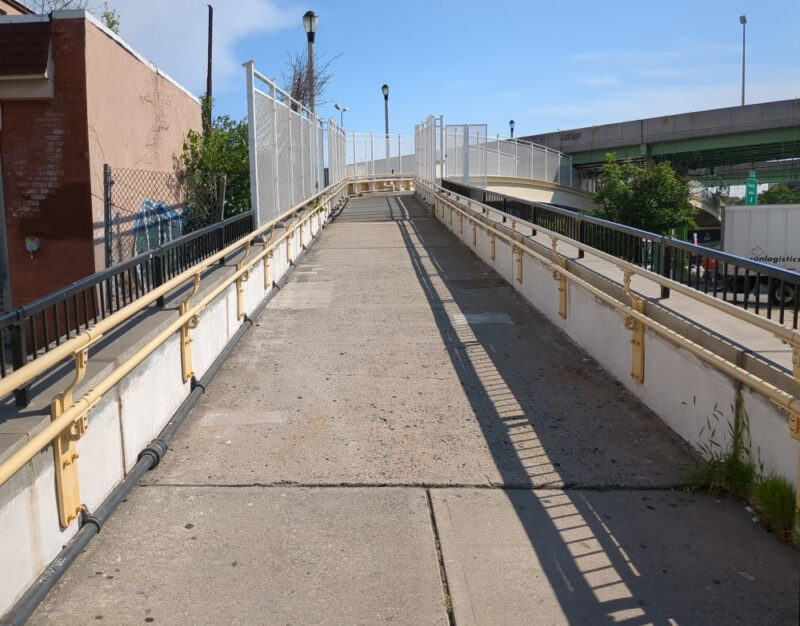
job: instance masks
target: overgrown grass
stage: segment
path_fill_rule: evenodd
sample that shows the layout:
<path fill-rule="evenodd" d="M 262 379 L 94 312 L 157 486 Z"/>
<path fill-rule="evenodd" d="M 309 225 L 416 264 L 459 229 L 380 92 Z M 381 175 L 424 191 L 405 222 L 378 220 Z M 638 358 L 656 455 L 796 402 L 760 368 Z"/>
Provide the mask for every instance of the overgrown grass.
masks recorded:
<path fill-rule="evenodd" d="M 705 491 L 714 495 L 726 495 L 745 499 L 757 475 L 755 466 L 751 461 L 723 452 L 718 452 L 712 457 L 705 459 L 692 470 L 687 481 L 687 486 L 693 489 Z"/>
<path fill-rule="evenodd" d="M 793 487 L 784 477 L 771 474 L 767 476 L 759 475 L 751 487 L 748 499 L 763 524 L 769 529 L 786 539 L 790 539 L 794 525 L 795 518 L 797 514 L 796 507 L 795 493 Z"/>
<path fill-rule="evenodd" d="M 720 443 L 717 427 L 724 416 L 717 406 L 701 431 L 701 438 L 706 434 L 706 442 L 700 446 L 703 459 L 692 468 L 687 480 L 687 487 L 717 495 L 731 496 L 748 502 L 764 526 L 785 539 L 790 539 L 798 516 L 794 489 L 786 479 L 773 473 L 764 476 L 762 463 L 753 461 L 749 428 L 749 420 L 741 402 L 737 400 L 737 406 L 732 407 L 733 419 L 729 421 L 727 443 Z"/>

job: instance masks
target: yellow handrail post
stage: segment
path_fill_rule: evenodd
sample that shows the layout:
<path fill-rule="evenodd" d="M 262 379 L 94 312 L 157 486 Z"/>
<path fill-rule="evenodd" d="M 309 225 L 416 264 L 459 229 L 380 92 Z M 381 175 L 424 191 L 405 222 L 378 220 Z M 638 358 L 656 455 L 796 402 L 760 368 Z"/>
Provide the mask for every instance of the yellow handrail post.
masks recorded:
<path fill-rule="evenodd" d="M 60 524 L 64 529 L 79 517 L 83 507 L 81 501 L 77 460 L 79 456 L 76 450 L 76 441 L 85 435 L 88 425 L 88 418 L 84 415 L 71 423 L 53 439 L 54 464 L 56 481 L 56 490 Z M 61 393 L 54 398 L 51 404 L 51 422 L 56 420 L 63 413 L 74 405 L 73 392 L 77 384 L 85 377 L 88 361 L 88 347 L 74 353 L 75 367 L 75 375 L 69 386 Z"/>
<path fill-rule="evenodd" d="M 237 300 L 237 319 L 242 319 L 244 315 L 244 290 L 243 283 L 249 281 L 249 270 L 238 275 L 236 280 Z M 245 248 L 245 254 L 237 263 L 237 273 L 241 271 L 245 261 L 249 256 L 251 248 L 251 242 L 247 241 Z"/>
<path fill-rule="evenodd" d="M 559 314 L 563 319 L 567 319 L 567 298 L 568 290 L 566 273 L 557 270 L 553 270 L 552 275 L 554 280 L 558 281 L 559 285 L 558 289 L 559 293 Z M 566 259 L 557 253 L 557 239 L 551 236 L 553 259 L 558 264 L 561 269 L 566 269 Z"/>
<path fill-rule="evenodd" d="M 644 383 L 644 333 L 645 329 L 644 324 L 627 314 L 624 318 L 624 327 L 632 332 L 632 336 L 630 341 L 632 346 L 631 377 L 639 383 Z M 624 274 L 624 289 L 626 294 L 630 300 L 632 308 L 639 313 L 644 314 L 644 304 L 643 300 L 633 295 L 630 286 L 632 276 L 632 272 L 626 271 Z"/>
<path fill-rule="evenodd" d="M 269 290 L 271 286 L 270 273 L 270 265 L 269 267 L 270 260 L 273 256 L 273 250 L 269 248 L 269 244 L 274 234 L 274 226 L 270 231 L 270 235 L 268 239 L 264 240 L 263 245 L 263 249 L 268 252 L 264 256 L 263 264 L 264 280 L 264 289 Z"/>
<path fill-rule="evenodd" d="M 191 330 L 197 327 L 199 320 L 199 315 L 194 315 L 185 323 L 180 327 L 182 376 L 184 382 L 188 382 L 194 374 L 192 366 L 191 343 Z M 189 311 L 191 298 L 199 291 L 200 275 L 198 272 L 194 277 L 193 289 L 186 299 L 181 302 L 179 308 L 179 315 L 183 316 Z"/>

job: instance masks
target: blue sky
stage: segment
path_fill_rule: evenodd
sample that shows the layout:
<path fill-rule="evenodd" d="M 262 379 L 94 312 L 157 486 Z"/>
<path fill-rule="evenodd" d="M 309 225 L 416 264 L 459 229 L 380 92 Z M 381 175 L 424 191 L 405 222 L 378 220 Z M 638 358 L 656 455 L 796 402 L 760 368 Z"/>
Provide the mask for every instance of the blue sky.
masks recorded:
<path fill-rule="evenodd" d="M 382 83 L 390 84 L 390 131 L 408 134 L 429 114 L 444 115 L 446 123 L 488 123 L 490 133 L 508 134 L 508 119 L 516 120 L 516 136 L 556 130 L 735 105 L 740 103 L 742 36 L 739 14 L 747 14 L 746 103 L 800 98 L 800 0 L 714 0 L 655 2 L 644 0 L 545 2 L 539 0 L 480 2 L 341 0 L 314 0 L 307 5 L 277 0 L 211 0 L 215 4 L 214 75 L 215 113 L 241 117 L 246 116 L 244 61 L 254 59 L 261 74 L 279 79 L 285 70 L 289 51 L 304 51 L 306 40 L 300 17 L 310 8 L 319 15 L 316 52 L 328 58 L 340 55 L 331 65 L 332 80 L 317 107 L 319 115 L 339 117 L 333 103 L 349 107 L 344 119 L 347 130 L 382 132 L 383 124 Z M 205 90 L 207 2 L 196 0 L 110 0 L 121 16 L 121 36 L 142 54 L 197 95 Z"/>

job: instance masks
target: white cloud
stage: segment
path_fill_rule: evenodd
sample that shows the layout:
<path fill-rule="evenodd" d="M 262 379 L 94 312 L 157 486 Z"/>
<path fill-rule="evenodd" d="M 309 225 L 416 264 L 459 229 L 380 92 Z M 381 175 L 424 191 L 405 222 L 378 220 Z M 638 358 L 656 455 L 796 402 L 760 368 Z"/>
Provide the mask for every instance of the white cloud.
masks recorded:
<path fill-rule="evenodd" d="M 195 94 L 205 93 L 207 58 L 207 32 L 208 10 L 206 0 L 138 0 L 134 3 L 126 0 L 109 0 L 109 6 L 119 12 L 121 20 L 120 36 L 141 54 Z M 213 56 L 214 92 L 224 89 L 243 76 L 241 63 L 247 60 L 238 58 L 234 51 L 235 43 L 243 37 L 276 31 L 289 26 L 296 26 L 298 12 L 297 8 L 279 5 L 271 0 L 236 0 L 214 8 Z"/>
<path fill-rule="evenodd" d="M 606 76 L 580 76 L 575 78 L 575 81 L 578 85 L 591 88 L 606 88 L 619 85 L 620 82 L 618 78 L 614 76 L 604 75 Z"/>
<path fill-rule="evenodd" d="M 679 78 L 683 79 L 702 73 L 696 66 L 689 69 L 683 68 L 660 68 L 654 67 L 650 68 L 634 69 L 632 72 L 633 75 L 638 76 L 661 79 L 670 78 Z"/>
<path fill-rule="evenodd" d="M 666 63 L 713 57 L 727 57 L 742 52 L 740 48 L 730 45 L 711 45 L 704 43 L 700 44 L 681 45 L 668 50 L 611 50 L 574 53 L 567 56 L 567 60 L 571 63 L 581 65 L 592 65 L 597 64 L 618 65 L 623 67 L 648 66 L 654 66 L 659 67 Z"/>

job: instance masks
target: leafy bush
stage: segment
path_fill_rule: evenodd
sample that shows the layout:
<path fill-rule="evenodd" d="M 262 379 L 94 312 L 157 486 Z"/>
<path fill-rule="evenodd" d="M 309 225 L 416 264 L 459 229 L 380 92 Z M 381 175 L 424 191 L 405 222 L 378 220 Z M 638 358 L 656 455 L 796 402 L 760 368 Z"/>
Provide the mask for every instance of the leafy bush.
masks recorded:
<path fill-rule="evenodd" d="M 672 229 L 692 226 L 695 210 L 690 201 L 690 192 L 688 182 L 678 177 L 668 161 L 640 166 L 627 162 L 616 162 L 614 154 L 608 153 L 599 178 L 600 190 L 593 198 L 601 207 L 594 212 L 598 217 L 644 230 L 665 235 Z"/>
<path fill-rule="evenodd" d="M 177 177 L 186 190 L 186 214 L 189 224 L 189 230 L 195 230 L 219 220 L 220 216 L 217 201 L 222 173 L 227 177 L 225 196 L 224 218 L 250 210 L 250 184 L 248 126 L 245 120 L 235 121 L 228 116 L 218 116 L 204 134 L 190 130 L 183 144 L 183 151 L 176 169 Z"/>

